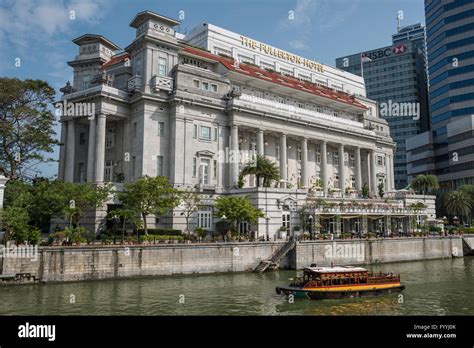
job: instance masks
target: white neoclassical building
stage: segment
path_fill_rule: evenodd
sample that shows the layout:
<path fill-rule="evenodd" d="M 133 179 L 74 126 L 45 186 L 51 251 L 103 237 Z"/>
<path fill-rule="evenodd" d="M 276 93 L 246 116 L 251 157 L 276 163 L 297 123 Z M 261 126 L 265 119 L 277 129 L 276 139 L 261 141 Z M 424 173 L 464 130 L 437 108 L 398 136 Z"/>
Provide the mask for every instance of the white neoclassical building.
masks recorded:
<path fill-rule="evenodd" d="M 250 196 L 255 205 L 264 211 L 266 217 L 251 229 L 270 238 L 284 225 L 290 229 L 300 223 L 298 208 L 314 197 L 335 202 L 359 200 L 362 188 L 365 184 L 375 198 L 378 193 L 378 187 L 381 182 L 386 193 L 394 189 L 393 162 L 394 146 L 386 121 L 378 117 L 376 103 L 366 98 L 363 78 L 304 58 L 209 24 L 201 24 L 184 36 L 174 30 L 179 22 L 158 14 L 146 11 L 137 14 L 129 25 L 136 30 L 136 37 L 124 50 L 102 36 L 86 34 L 74 40 L 80 51 L 69 64 L 74 70 L 74 81 L 63 88 L 62 102 L 77 106 L 74 113 L 65 113 L 61 118 L 61 146 L 58 178 L 70 182 L 113 182 L 119 191 L 124 183 L 131 182 L 144 175 L 153 176 L 165 175 L 177 187 L 198 189 L 208 207 L 197 212 L 192 222 L 194 227 L 198 226 L 212 230 L 217 219 L 213 215 L 212 201 L 220 195 L 234 194 Z M 247 177 L 243 186 L 238 188 L 239 172 L 254 153 L 262 154 L 276 163 L 280 170 L 281 181 L 269 188 L 256 187 L 255 178 Z M 184 228 L 184 220 L 178 208 L 166 218 L 149 220 L 158 226 Z M 112 209 L 121 202 L 109 202 L 108 206 L 91 217 L 91 226 L 100 227 L 104 220 L 105 209 Z M 355 228 L 351 222 L 329 222 L 324 226 L 334 232 Z M 400 208 L 404 203 L 393 199 L 394 204 Z M 83 110 L 93 110 L 92 117 Z"/>

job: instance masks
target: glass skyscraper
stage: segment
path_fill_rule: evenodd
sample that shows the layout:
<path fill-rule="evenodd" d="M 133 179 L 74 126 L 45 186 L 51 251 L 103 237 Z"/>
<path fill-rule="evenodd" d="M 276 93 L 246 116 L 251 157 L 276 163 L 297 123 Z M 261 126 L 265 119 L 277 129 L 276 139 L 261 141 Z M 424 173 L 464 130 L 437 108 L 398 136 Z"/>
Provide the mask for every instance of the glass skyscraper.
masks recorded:
<path fill-rule="evenodd" d="M 467 183 L 474 184 L 474 132 L 472 119 L 474 114 L 474 0 L 425 0 L 425 7 L 427 42 L 429 70 L 430 105 L 433 148 L 433 157 L 435 165 L 435 172 L 444 188 L 453 188 Z"/>
<path fill-rule="evenodd" d="M 401 189 L 408 186 L 406 148 L 405 139 L 429 130 L 429 121 L 427 99 L 425 61 L 423 51 L 418 48 L 419 43 L 406 38 L 394 45 L 341 57 L 336 59 L 336 67 L 354 74 L 364 77 L 368 97 L 378 102 L 380 116 L 388 122 L 390 129 L 390 134 L 397 144 L 394 165 L 395 189 Z M 418 114 L 399 112 L 395 108 L 404 108 L 416 104 Z"/>

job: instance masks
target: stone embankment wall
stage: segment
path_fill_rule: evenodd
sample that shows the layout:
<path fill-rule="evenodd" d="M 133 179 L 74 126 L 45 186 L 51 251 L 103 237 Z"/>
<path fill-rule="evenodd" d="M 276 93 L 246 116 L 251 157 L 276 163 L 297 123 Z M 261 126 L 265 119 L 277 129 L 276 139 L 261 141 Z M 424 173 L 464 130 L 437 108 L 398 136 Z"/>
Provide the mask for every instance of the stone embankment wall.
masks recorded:
<path fill-rule="evenodd" d="M 259 243 L 231 243 L 219 244 L 183 245 L 132 246 L 72 247 L 40 247 L 37 259 L 5 257 L 3 260 L 0 278 L 5 279 L 14 276 L 30 275 L 35 281 L 46 282 L 74 281 L 147 276 L 157 276 L 177 274 L 209 273 L 251 271 L 263 260 L 269 259 L 282 246 L 284 242 L 263 242 Z M 463 256 L 463 242 L 461 237 L 438 237 L 436 238 L 422 238 L 370 240 L 307 241 L 301 242 L 281 261 L 280 268 L 300 269 L 314 263 L 319 266 L 330 265 L 355 265 L 401 261 L 410 261 Z M 474 246 L 474 240 L 468 240 Z"/>

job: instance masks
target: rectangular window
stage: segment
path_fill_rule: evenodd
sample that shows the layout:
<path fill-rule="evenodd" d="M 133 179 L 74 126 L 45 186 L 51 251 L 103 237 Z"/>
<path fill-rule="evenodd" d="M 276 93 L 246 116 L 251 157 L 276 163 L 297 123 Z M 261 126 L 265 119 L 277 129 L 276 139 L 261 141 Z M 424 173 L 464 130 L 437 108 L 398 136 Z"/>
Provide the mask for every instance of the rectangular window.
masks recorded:
<path fill-rule="evenodd" d="M 111 160 L 105 162 L 104 175 L 104 180 L 107 182 L 111 182 L 113 177 L 113 161 L 109 161 Z"/>
<path fill-rule="evenodd" d="M 334 188 L 339 188 L 339 177 L 340 176 L 336 175 L 334 181 Z"/>
<path fill-rule="evenodd" d="M 85 74 L 83 75 L 82 76 L 82 89 L 86 89 L 90 87 L 91 75 L 89 74 Z"/>
<path fill-rule="evenodd" d="M 212 207 L 208 207 L 204 210 L 202 210 L 198 211 L 198 227 L 205 229 L 211 229 L 212 225 Z"/>
<path fill-rule="evenodd" d="M 211 91 L 216 93 L 218 90 L 218 86 L 215 84 L 211 84 Z"/>
<path fill-rule="evenodd" d="M 78 163 L 78 178 L 80 183 L 84 183 L 86 180 L 85 171 L 85 167 L 84 163 L 80 162 L 82 163 Z"/>
<path fill-rule="evenodd" d="M 285 227 L 286 227 L 287 231 L 290 231 L 291 229 L 291 216 L 289 212 L 286 212 L 282 213 L 282 226 Z"/>
<path fill-rule="evenodd" d="M 133 156 L 132 159 L 132 181 L 136 180 L 135 179 L 136 167 L 136 156 Z"/>
<path fill-rule="evenodd" d="M 137 122 L 133 123 L 133 136 L 136 137 L 137 137 L 137 123 L 135 123 Z"/>
<path fill-rule="evenodd" d="M 207 91 L 208 89 L 209 91 L 209 83 L 207 82 L 202 82 L 202 89 Z"/>
<path fill-rule="evenodd" d="M 163 176 L 163 156 L 157 156 L 157 176 Z"/>
<path fill-rule="evenodd" d="M 200 88 L 200 81 L 198 80 L 193 80 L 193 87 L 196 88 Z"/>
<path fill-rule="evenodd" d="M 213 177 L 216 178 L 217 178 L 217 171 L 218 167 L 217 160 L 214 160 L 213 163 Z"/>
<path fill-rule="evenodd" d="M 209 140 L 211 140 L 211 128 L 206 126 L 201 126 L 200 129 L 200 139 Z"/>
<path fill-rule="evenodd" d="M 86 134 L 83 132 L 82 131 L 79 135 L 79 144 L 81 145 L 85 145 L 86 141 Z"/>
<path fill-rule="evenodd" d="M 195 157 L 193 157 L 193 177 L 196 177 L 197 165 L 197 158 Z"/>
<path fill-rule="evenodd" d="M 349 162 L 349 166 L 351 167 L 355 167 L 355 159 L 354 155 L 350 155 Z"/>
<path fill-rule="evenodd" d="M 164 122 L 158 122 L 158 136 L 164 136 L 165 129 L 164 128 L 165 125 Z"/>
<path fill-rule="evenodd" d="M 337 152 L 334 152 L 333 155 L 333 163 L 335 166 L 339 165 L 339 156 Z"/>
<path fill-rule="evenodd" d="M 163 57 L 159 57 L 158 66 L 158 75 L 162 76 L 166 76 L 167 72 L 167 59 Z"/>
<path fill-rule="evenodd" d="M 108 128 L 107 130 L 105 142 L 105 147 L 108 148 L 112 148 L 114 147 L 115 135 L 115 129 L 113 128 Z"/>
<path fill-rule="evenodd" d="M 277 160 L 280 160 L 280 145 L 277 141 L 276 146 L 276 156 Z"/>
<path fill-rule="evenodd" d="M 319 164 L 321 163 L 321 154 L 319 148 L 316 153 L 316 163 Z"/>
<path fill-rule="evenodd" d="M 201 174 L 201 178 L 202 184 L 207 185 L 209 184 L 209 180 L 210 164 L 210 160 L 208 159 L 201 159 L 201 169 L 200 167 Z"/>
<path fill-rule="evenodd" d="M 351 188 L 355 188 L 356 187 L 356 183 L 355 176 L 352 175 L 351 178 Z"/>
<path fill-rule="evenodd" d="M 377 156 L 377 165 L 379 166 L 383 166 L 383 157 L 381 156 Z"/>
<path fill-rule="evenodd" d="M 217 141 L 218 139 L 218 128 L 214 128 L 214 141 Z"/>
<path fill-rule="evenodd" d="M 302 151 L 301 146 L 298 145 L 297 148 L 297 160 L 300 161 L 302 160 Z"/>
<path fill-rule="evenodd" d="M 198 135 L 198 125 L 194 125 L 193 138 L 196 139 L 197 139 Z"/>

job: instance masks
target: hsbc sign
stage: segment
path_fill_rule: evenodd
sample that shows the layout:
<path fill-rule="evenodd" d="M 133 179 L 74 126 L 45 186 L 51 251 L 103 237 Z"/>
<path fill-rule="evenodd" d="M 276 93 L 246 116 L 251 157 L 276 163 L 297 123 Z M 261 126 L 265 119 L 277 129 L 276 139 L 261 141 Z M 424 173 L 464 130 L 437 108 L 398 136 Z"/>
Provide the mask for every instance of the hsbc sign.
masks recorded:
<path fill-rule="evenodd" d="M 396 46 L 395 46 L 373 51 L 362 53 L 362 56 L 368 57 L 371 60 L 376 60 L 382 58 L 389 57 L 393 54 L 401 54 L 406 52 L 407 51 L 407 47 L 405 45 L 401 44 Z"/>

